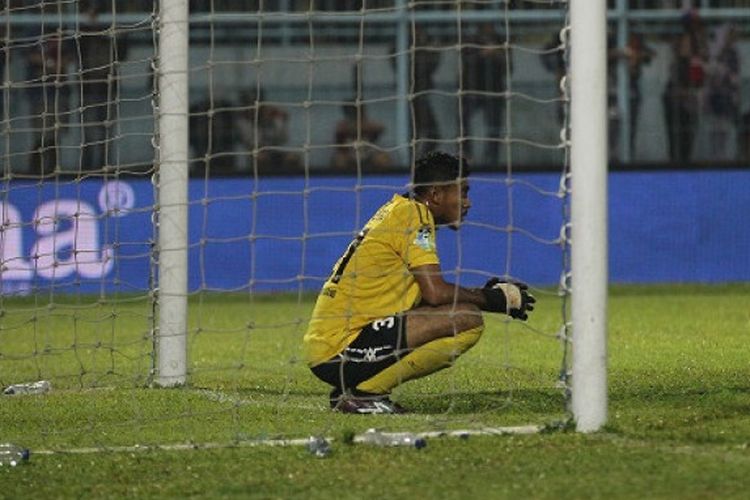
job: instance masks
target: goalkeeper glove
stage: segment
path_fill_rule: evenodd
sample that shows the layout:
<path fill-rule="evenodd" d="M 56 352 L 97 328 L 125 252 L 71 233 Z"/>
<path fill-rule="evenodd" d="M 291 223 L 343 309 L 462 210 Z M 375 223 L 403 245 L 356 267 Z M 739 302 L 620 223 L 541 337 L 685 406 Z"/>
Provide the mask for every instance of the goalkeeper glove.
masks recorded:
<path fill-rule="evenodd" d="M 510 282 L 501 280 L 500 278 L 494 277 L 489 280 L 481 290 L 484 296 L 486 304 L 483 309 L 487 311 L 504 313 L 516 319 L 526 320 L 528 318 L 527 311 L 533 311 L 536 298 L 528 292 L 528 285 L 521 282 Z"/>

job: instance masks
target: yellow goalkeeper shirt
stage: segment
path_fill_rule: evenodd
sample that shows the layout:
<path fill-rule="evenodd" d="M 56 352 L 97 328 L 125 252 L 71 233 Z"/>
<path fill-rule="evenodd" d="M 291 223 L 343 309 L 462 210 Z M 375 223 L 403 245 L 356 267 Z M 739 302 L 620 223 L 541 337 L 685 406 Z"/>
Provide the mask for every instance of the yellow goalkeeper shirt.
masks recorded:
<path fill-rule="evenodd" d="M 336 262 L 331 275 L 325 283 L 318 297 L 304 340 L 307 361 L 310 366 L 321 364 L 342 351 L 354 340 L 361 329 L 371 322 L 412 308 L 421 298 L 419 287 L 410 270 L 420 266 L 439 263 L 435 242 L 435 225 L 433 216 L 425 204 L 400 195 L 394 195 L 392 199 L 380 208 L 348 247 L 343 256 Z"/>

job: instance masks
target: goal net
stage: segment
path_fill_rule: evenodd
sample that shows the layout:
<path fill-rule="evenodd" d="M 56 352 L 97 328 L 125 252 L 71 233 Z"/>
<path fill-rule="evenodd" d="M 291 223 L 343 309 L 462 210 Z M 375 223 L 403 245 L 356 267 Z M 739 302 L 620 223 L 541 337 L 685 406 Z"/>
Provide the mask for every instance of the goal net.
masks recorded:
<path fill-rule="evenodd" d="M 6 395 L 1 410 L 5 439 L 47 449 L 251 441 L 333 434 L 347 427 L 426 431 L 494 428 L 559 421 L 566 416 L 568 254 L 567 1 L 370 1 L 190 2 L 189 25 L 180 16 L 180 3 L 58 1 L 4 2 L 0 17 L 0 73 L 2 77 L 2 226 L 0 230 L 0 386 L 47 380 L 52 388 L 44 395 Z M 392 396 L 413 411 L 413 417 L 352 422 L 329 413 L 327 386 L 312 376 L 302 356 L 302 341 L 316 296 L 336 260 L 381 204 L 408 189 L 414 159 L 438 149 L 470 160 L 472 210 L 459 231 L 439 230 L 438 250 L 447 280 L 473 288 L 494 275 L 530 283 L 539 305 L 527 323 L 487 314 L 484 338 L 450 369 L 398 387 Z M 170 45 L 189 37 L 189 55 Z M 186 57 L 187 71 L 179 70 L 180 57 Z M 164 13 L 178 3 L 175 18 Z"/>

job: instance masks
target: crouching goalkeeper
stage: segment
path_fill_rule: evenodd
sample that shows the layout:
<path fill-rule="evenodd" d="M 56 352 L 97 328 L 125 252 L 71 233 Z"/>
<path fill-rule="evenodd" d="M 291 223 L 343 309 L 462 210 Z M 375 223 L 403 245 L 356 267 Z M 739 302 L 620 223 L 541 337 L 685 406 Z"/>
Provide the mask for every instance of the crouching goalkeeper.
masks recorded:
<path fill-rule="evenodd" d="M 536 302 L 524 284 L 493 278 L 481 289 L 459 287 L 443 280 L 435 243 L 436 226 L 445 225 L 457 230 L 470 208 L 468 176 L 470 171 L 464 159 L 436 151 L 417 161 L 413 172 L 412 191 L 404 195 L 395 195 L 375 213 L 339 259 L 319 294 L 304 341 L 308 364 L 316 376 L 333 387 L 330 396 L 331 408 L 346 413 L 403 413 L 405 409 L 388 398 L 392 389 L 403 382 L 430 374 L 451 365 L 456 358 L 476 344 L 482 333 L 484 324 L 481 311 L 503 313 L 524 321 Z"/>

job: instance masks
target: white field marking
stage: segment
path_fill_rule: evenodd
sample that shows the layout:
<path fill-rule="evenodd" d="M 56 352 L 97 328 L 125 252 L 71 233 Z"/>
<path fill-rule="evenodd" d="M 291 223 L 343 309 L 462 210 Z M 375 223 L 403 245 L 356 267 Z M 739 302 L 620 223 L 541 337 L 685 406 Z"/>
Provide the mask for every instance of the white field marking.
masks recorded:
<path fill-rule="evenodd" d="M 224 392 L 206 389 L 196 389 L 191 392 L 201 395 L 214 402 L 231 404 L 235 406 L 258 406 L 277 407 L 281 406 L 307 410 L 320 410 L 326 407 L 322 405 L 317 405 L 283 404 L 259 400 L 247 399 L 231 395 Z"/>
<path fill-rule="evenodd" d="M 545 427 L 541 425 L 528 425 L 524 426 L 494 427 L 464 430 L 439 431 L 417 432 L 420 437 L 430 438 L 439 437 L 458 437 L 462 438 L 472 436 L 501 435 L 527 435 L 540 433 Z"/>
<path fill-rule="evenodd" d="M 246 440 L 234 442 L 184 443 L 160 445 L 108 446 L 80 448 L 40 450 L 31 450 L 32 460 L 34 455 L 67 455 L 105 453 L 127 453 L 169 451 L 180 451 L 239 448 L 306 446 L 311 438 L 295 438 L 293 439 L 268 439 Z M 746 464 L 750 459 L 747 453 L 747 445 L 696 446 L 684 445 L 674 446 L 664 445 L 660 446 L 650 442 L 598 434 L 589 437 L 604 440 L 634 448 L 646 448 L 668 454 L 680 455 L 701 456 Z M 412 432 L 420 437 L 431 438 L 464 438 L 471 436 L 524 435 L 539 433 L 544 426 L 529 425 L 525 426 L 487 428 L 445 431 Z M 382 434 L 396 436 L 405 434 L 405 432 L 382 432 Z M 354 443 L 361 443 L 363 434 L 359 434 L 354 437 Z M 328 442 L 335 442 L 336 438 L 324 437 Z"/>
<path fill-rule="evenodd" d="M 245 440 L 233 442 L 184 443 L 157 445 L 107 446 L 61 449 L 31 450 L 31 455 L 54 455 L 108 453 L 127 453 L 165 451 L 179 451 L 258 447 L 262 446 L 275 447 L 306 446 L 312 438 L 292 438 L 288 439 L 267 439 Z M 503 427 L 472 429 L 463 430 L 412 432 L 420 437 L 429 438 L 441 438 L 445 437 L 458 438 L 465 438 L 469 436 L 525 435 L 539 433 L 544 427 L 537 425 L 530 425 L 526 426 Z M 407 432 L 381 432 L 386 436 L 400 436 Z M 364 434 L 354 435 L 353 443 L 362 443 Z M 326 441 L 333 442 L 337 440 L 332 437 L 325 437 Z"/>
<path fill-rule="evenodd" d="M 96 447 L 71 448 L 69 449 L 31 450 L 31 455 L 53 455 L 76 454 L 113 453 L 130 453 L 156 451 L 178 451 L 250 447 L 265 446 L 294 446 L 307 445 L 309 438 L 304 439 L 265 439 L 220 443 L 216 442 L 202 443 L 183 443 L 159 445 L 106 446 Z"/>

